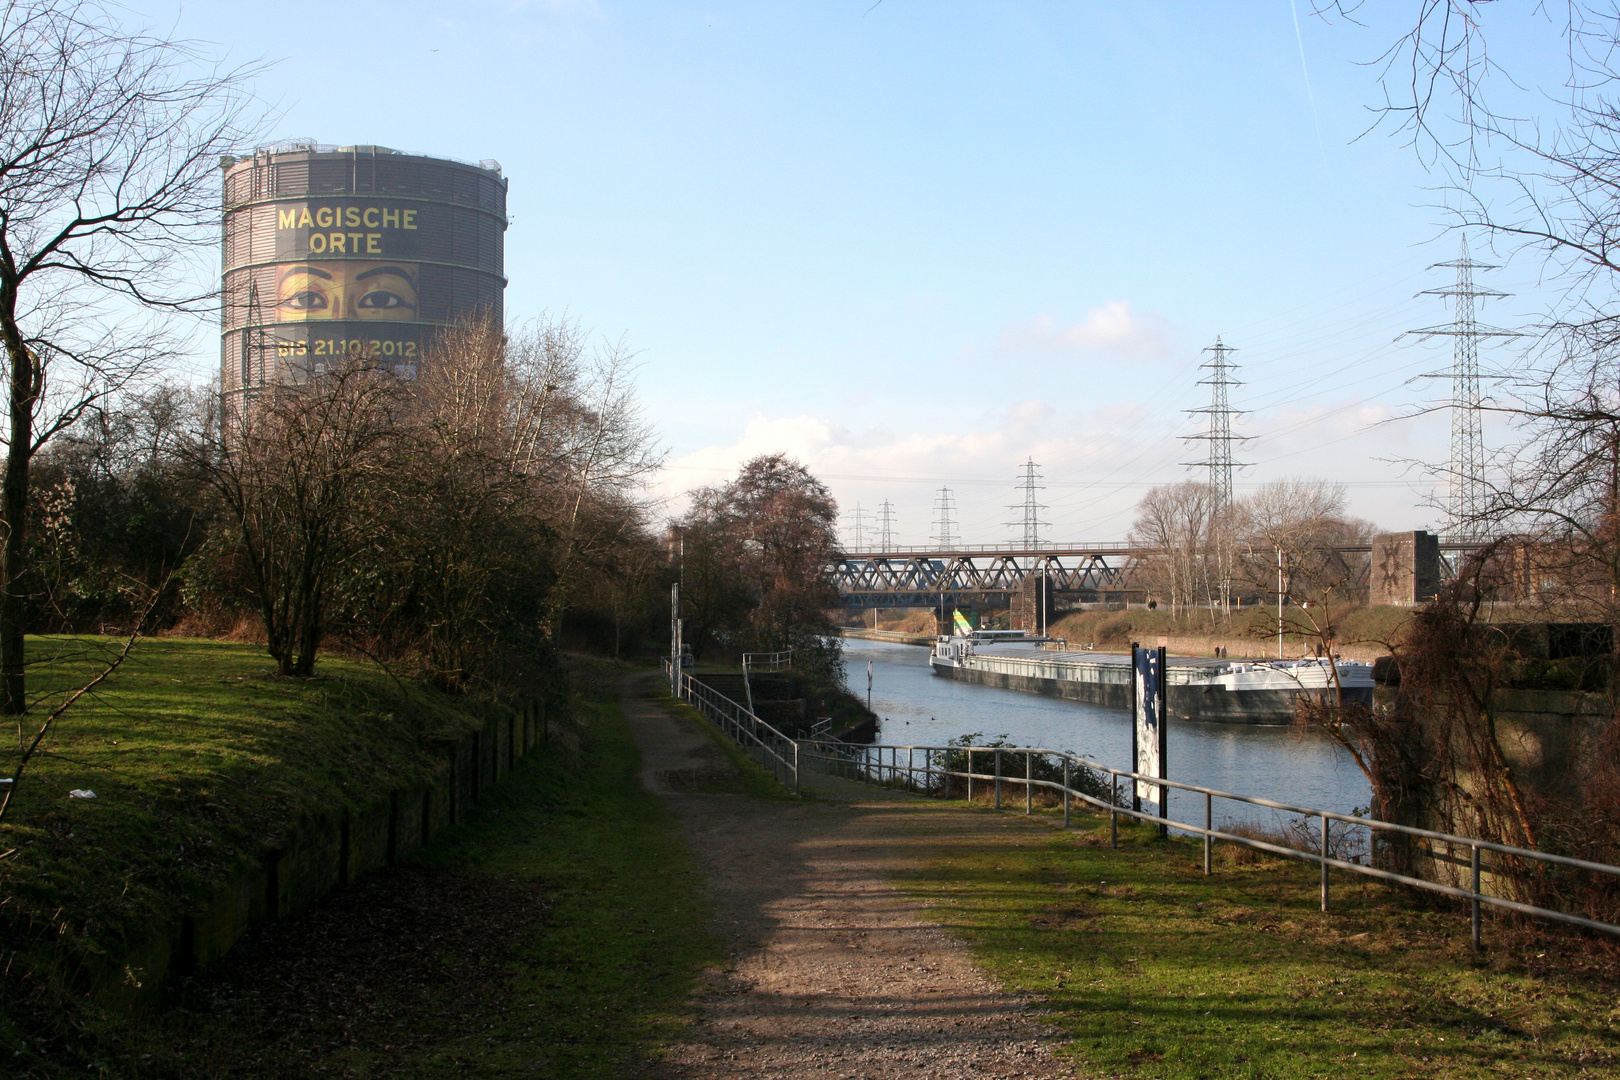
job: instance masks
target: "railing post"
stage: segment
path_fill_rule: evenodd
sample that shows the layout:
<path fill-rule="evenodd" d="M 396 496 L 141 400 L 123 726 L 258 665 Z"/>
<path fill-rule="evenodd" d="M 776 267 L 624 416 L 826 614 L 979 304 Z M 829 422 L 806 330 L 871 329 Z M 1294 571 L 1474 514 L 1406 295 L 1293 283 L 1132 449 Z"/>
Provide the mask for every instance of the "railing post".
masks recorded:
<path fill-rule="evenodd" d="M 1480 952 L 1482 947 L 1481 934 L 1481 852 L 1478 844 L 1472 844 L 1471 849 L 1472 895 L 1471 900 L 1471 942 L 1474 952 Z"/>
<path fill-rule="evenodd" d="M 1111 773 L 1110 828 L 1110 847 L 1117 849 L 1118 796 L 1118 773 Z"/>
<path fill-rule="evenodd" d="M 1065 756 L 1063 760 L 1063 823 L 1065 829 L 1070 827 L 1070 760 Z"/>
<path fill-rule="evenodd" d="M 1321 850 L 1320 854 L 1321 874 L 1321 908 L 1322 912 L 1328 912 L 1330 907 L 1329 886 L 1329 869 L 1328 860 L 1329 856 L 1330 820 L 1324 812 L 1321 816 Z"/>
<path fill-rule="evenodd" d="M 1002 751 L 998 747 L 994 753 L 994 809 L 1000 810 L 1002 803 Z"/>
<path fill-rule="evenodd" d="M 1032 814 L 1032 806 L 1033 752 L 1025 750 L 1026 762 L 1026 815 Z"/>
<path fill-rule="evenodd" d="M 966 770 L 967 776 L 967 800 L 970 805 L 972 804 L 974 795 L 974 784 L 973 751 L 970 747 L 967 751 L 967 766 Z"/>
<path fill-rule="evenodd" d="M 1205 811 L 1205 829 L 1203 859 L 1203 872 L 1208 877 L 1212 871 L 1212 847 L 1213 839 L 1210 833 L 1212 829 L 1212 797 L 1206 792 L 1204 797 Z"/>

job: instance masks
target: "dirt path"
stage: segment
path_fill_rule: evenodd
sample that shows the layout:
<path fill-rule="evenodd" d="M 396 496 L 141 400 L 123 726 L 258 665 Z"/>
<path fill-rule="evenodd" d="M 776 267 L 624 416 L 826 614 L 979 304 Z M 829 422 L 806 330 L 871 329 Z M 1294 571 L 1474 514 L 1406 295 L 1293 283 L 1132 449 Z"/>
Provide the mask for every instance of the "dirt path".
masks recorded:
<path fill-rule="evenodd" d="M 964 948 L 928 919 L 926 911 L 891 884 L 891 876 L 945 843 L 996 846 L 1029 825 L 1015 818 L 941 810 L 909 796 L 890 797 L 864 786 L 818 777 L 812 786 L 816 799 L 778 803 L 739 795 L 694 793 L 694 779 L 723 776 L 730 769 L 708 736 L 648 701 L 626 682 L 622 705 L 643 751 L 644 782 L 667 799 L 685 826 L 685 838 L 705 871 L 721 931 L 729 942 L 734 963 L 698 1001 L 700 1020 L 690 1042 L 676 1048 L 670 1062 L 676 1075 L 693 1078 L 879 1078 L 924 1076 L 932 1080 L 993 1077 L 1052 1078 L 1076 1076 L 1072 1068 L 1051 1055 L 1061 1036 L 1038 1019 L 1028 999 L 1004 991 L 974 967 Z"/>

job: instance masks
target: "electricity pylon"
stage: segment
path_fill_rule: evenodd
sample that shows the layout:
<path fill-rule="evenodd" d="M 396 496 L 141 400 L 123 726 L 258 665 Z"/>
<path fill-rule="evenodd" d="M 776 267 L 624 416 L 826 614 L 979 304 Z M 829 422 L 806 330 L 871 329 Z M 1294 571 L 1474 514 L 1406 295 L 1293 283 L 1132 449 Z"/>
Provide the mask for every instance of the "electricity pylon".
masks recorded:
<path fill-rule="evenodd" d="M 942 487 L 935 499 L 934 512 L 935 516 L 934 525 L 935 531 L 931 538 L 940 549 L 950 549 L 958 545 L 959 539 L 955 517 L 956 510 L 951 489 L 947 487 Z"/>
<path fill-rule="evenodd" d="M 1428 269 L 1446 268 L 1456 270 L 1456 282 L 1448 288 L 1427 290 L 1419 294 L 1450 298 L 1454 310 L 1452 323 L 1408 332 L 1422 338 L 1450 336 L 1453 340 L 1453 364 L 1450 372 L 1438 372 L 1429 377 L 1450 377 L 1452 381 L 1450 461 L 1448 465 L 1448 535 L 1454 540 L 1471 541 L 1486 539 L 1488 492 L 1485 480 L 1478 342 L 1483 338 L 1520 336 L 1520 332 L 1479 325 L 1474 314 L 1476 298 L 1506 298 L 1508 294 L 1475 286 L 1473 271 L 1497 269 L 1495 265 L 1477 263 L 1470 258 L 1465 233 L 1461 238 L 1457 260 L 1435 264 Z"/>
<path fill-rule="evenodd" d="M 1185 465 L 1208 465 L 1209 483 L 1215 494 L 1215 517 L 1223 517 L 1233 502 L 1233 473 L 1235 468 L 1244 467 L 1245 463 L 1233 461 L 1233 444 L 1249 440 L 1248 436 L 1233 435 L 1231 425 L 1232 417 L 1242 414 L 1230 407 L 1229 388 L 1243 384 L 1231 375 L 1237 366 L 1229 358 L 1234 349 L 1223 344 L 1218 335 L 1215 344 L 1202 351 L 1212 354 L 1211 359 L 1199 366 L 1211 373 L 1197 384 L 1211 386 L 1211 403 L 1208 407 L 1186 410 L 1190 414 L 1207 416 L 1206 431 L 1182 438 L 1208 442 L 1207 461 L 1181 463 Z"/>
<path fill-rule="evenodd" d="M 1021 512 L 1021 519 L 1007 523 L 1011 527 L 1022 530 L 1022 542 L 1025 547 L 1039 547 L 1040 541 L 1039 531 L 1042 526 L 1051 524 L 1040 519 L 1040 512 L 1048 508 L 1037 501 L 1038 492 L 1045 488 L 1036 482 L 1042 477 L 1036 471 L 1038 467 L 1031 456 L 1021 468 L 1023 476 L 1019 486 L 1024 495 L 1023 503 L 1010 505 L 1009 509 Z"/>
<path fill-rule="evenodd" d="M 867 542 L 868 528 L 865 517 L 866 513 L 859 503 L 853 510 L 853 523 L 849 530 L 852 534 L 853 542 L 851 549 L 858 552 L 867 550 Z"/>
<path fill-rule="evenodd" d="M 889 500 L 885 499 L 881 505 L 878 516 L 879 542 L 879 551 L 888 552 L 892 550 L 894 545 L 894 514 L 892 504 Z"/>

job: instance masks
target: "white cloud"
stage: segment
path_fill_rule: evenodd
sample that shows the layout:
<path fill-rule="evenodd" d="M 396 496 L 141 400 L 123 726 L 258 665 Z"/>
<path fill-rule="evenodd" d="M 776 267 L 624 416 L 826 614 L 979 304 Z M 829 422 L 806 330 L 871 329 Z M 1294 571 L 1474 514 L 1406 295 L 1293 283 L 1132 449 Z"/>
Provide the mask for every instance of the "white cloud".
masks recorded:
<path fill-rule="evenodd" d="M 1104 352 L 1130 358 L 1163 358 L 1169 351 L 1166 321 L 1153 313 L 1139 314 L 1133 310 L 1129 301 L 1115 300 L 1090 309 L 1082 323 L 1063 325 L 1052 315 L 1040 315 L 1030 323 L 1005 326 L 1000 334 L 1000 346 L 1005 351 L 1034 350 L 1059 353 L 1081 353 Z"/>
<path fill-rule="evenodd" d="M 1086 410 L 1066 409 L 1032 398 L 968 420 L 914 418 L 904 427 L 854 430 L 822 417 L 753 415 L 730 444 L 707 446 L 675 457 L 655 484 L 671 515 L 685 510 L 685 493 L 696 486 L 726 482 L 743 462 L 759 454 L 782 452 L 797 458 L 829 486 L 844 512 L 846 527 L 857 502 L 871 513 L 886 499 L 894 504 L 901 544 L 925 544 L 933 531 L 934 497 L 942 485 L 954 489 L 959 530 L 967 543 L 999 543 L 1011 539 L 1018 468 L 1031 456 L 1042 468 L 1051 539 L 1102 541 L 1121 539 L 1134 517 L 1134 505 L 1149 486 L 1203 475 L 1181 463 L 1198 459 L 1201 450 L 1177 438 L 1187 430 L 1175 415 L 1162 415 L 1132 401 Z M 1385 424 L 1393 410 L 1381 404 L 1348 400 L 1329 405 L 1276 411 L 1243 428 L 1257 439 L 1239 453 L 1257 465 L 1238 474 L 1240 488 L 1288 475 L 1327 475 L 1350 482 L 1353 511 L 1397 528 L 1418 527 L 1425 522 L 1399 459 L 1433 454 L 1427 443 L 1444 437 L 1444 424 Z M 1424 448 L 1405 444 L 1416 435 Z"/>

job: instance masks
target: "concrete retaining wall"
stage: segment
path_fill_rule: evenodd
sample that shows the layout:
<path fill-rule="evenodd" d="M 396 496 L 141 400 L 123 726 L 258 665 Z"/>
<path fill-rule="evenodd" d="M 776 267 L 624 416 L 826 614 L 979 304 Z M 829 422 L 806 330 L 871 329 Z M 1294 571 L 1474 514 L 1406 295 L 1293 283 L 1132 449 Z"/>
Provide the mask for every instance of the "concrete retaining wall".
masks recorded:
<path fill-rule="evenodd" d="M 171 979 L 189 975 L 226 955 L 249 927 L 262 920 L 294 916 L 328 893 L 410 854 L 446 827 L 461 822 L 483 793 L 489 792 L 527 753 L 542 743 L 547 728 L 543 702 L 524 701 L 509 715 L 495 717 L 446 751 L 445 765 L 429 781 L 380 794 L 365 807 L 320 814 L 300 823 L 281 846 L 242 867 L 235 879 L 172 925 L 157 926 L 145 940 L 90 974 L 90 995 L 113 1008 L 140 1008 L 158 1003 Z"/>

